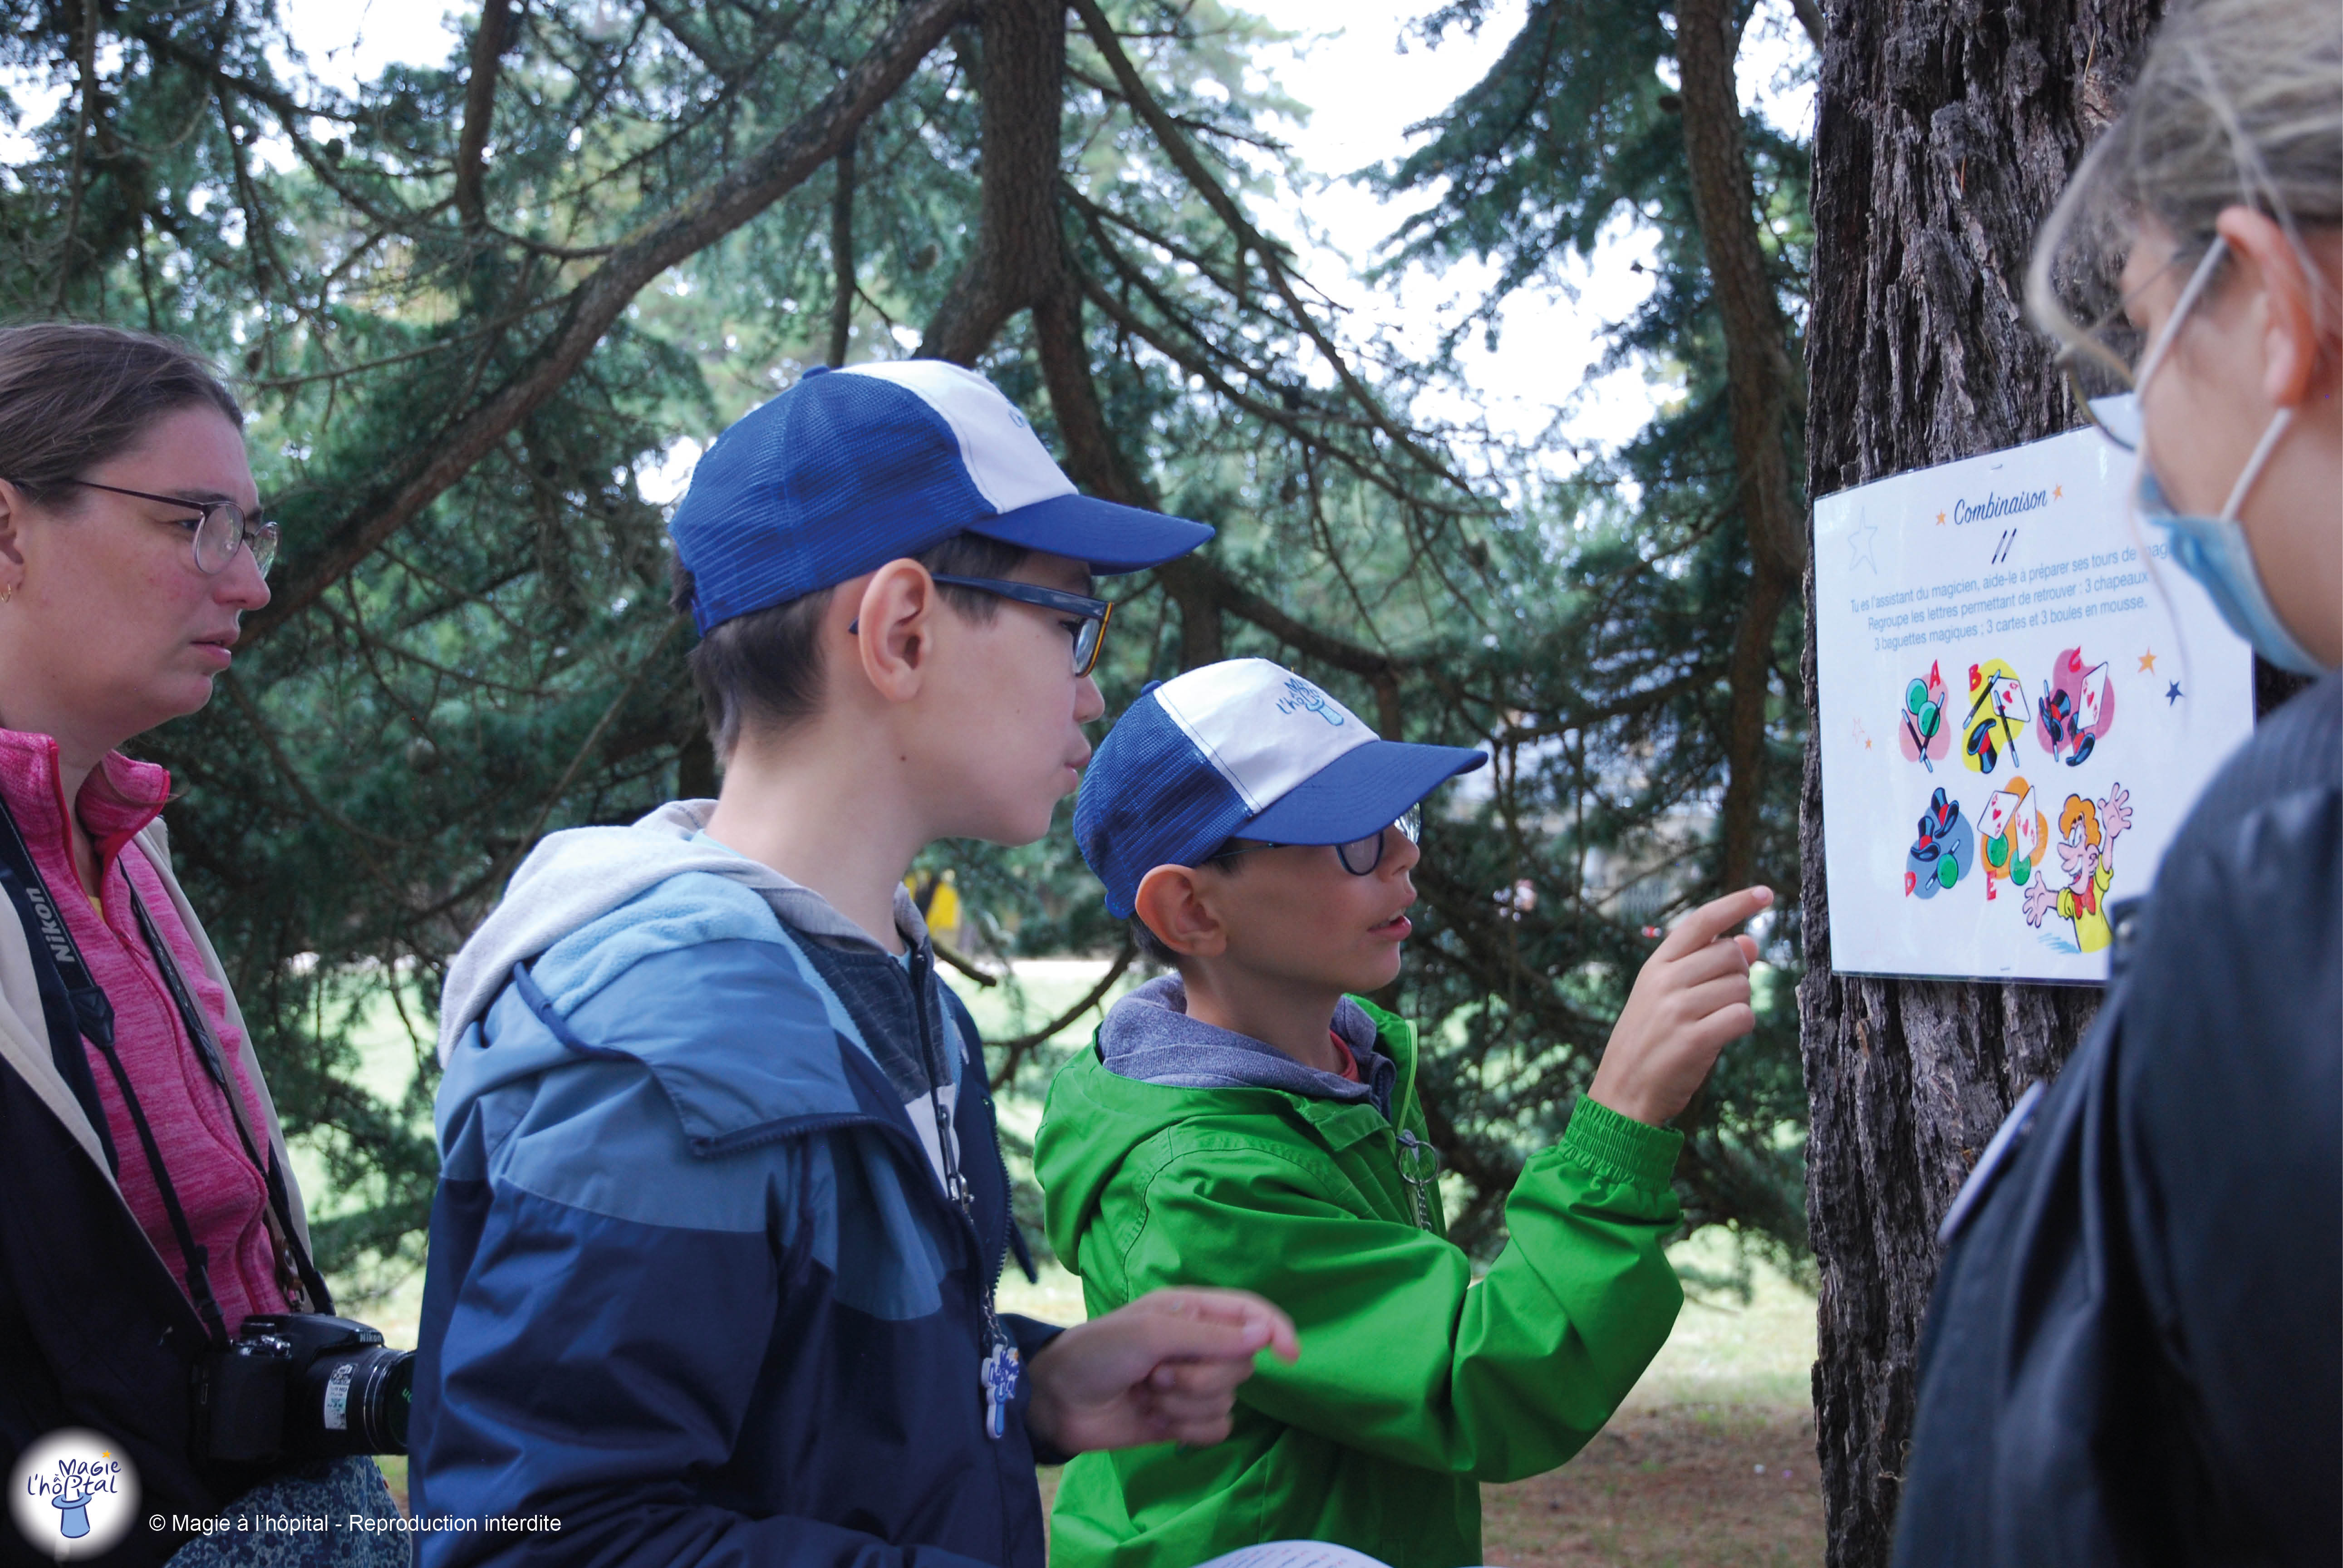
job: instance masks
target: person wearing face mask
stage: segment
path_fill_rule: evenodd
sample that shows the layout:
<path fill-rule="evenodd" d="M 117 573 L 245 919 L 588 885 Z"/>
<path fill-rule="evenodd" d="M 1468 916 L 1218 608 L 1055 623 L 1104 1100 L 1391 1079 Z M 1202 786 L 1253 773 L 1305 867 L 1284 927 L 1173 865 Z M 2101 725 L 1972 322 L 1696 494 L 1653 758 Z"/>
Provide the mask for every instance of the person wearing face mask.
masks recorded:
<path fill-rule="evenodd" d="M 2139 455 L 2139 514 L 2262 658 L 2316 682 L 2261 724 L 2193 808 L 2146 898 L 2113 910 L 2110 988 L 2090 1035 L 2047 1092 L 2030 1090 L 1984 1154 L 1939 1234 L 1948 1246 L 1923 1342 L 1916 1415 L 1895 1550 L 1898 1564 L 2338 1563 L 2343 1553 L 2343 15 L 2330 0 L 2201 0 L 2169 15 L 2122 116 L 2085 160 L 2042 236 L 2028 287 L 2036 316 L 2063 339 L 2080 404 L 2106 435 Z M 2120 302 L 2087 328 L 2063 302 L 2096 279 Z"/>
<path fill-rule="evenodd" d="M 396 1509 L 373 1461 L 357 1455 L 288 1466 L 215 1459 L 199 1437 L 193 1374 L 255 1314 L 329 1311 L 274 1107 L 220 961 L 174 875 L 160 815 L 173 790 L 165 769 L 123 754 L 133 737 L 202 707 L 233 660 L 241 614 L 265 605 L 277 529 L 261 518 L 236 400 L 199 358 L 170 341 L 102 327 L 48 323 L 0 328 L 0 1457 L 11 1460 L 59 1429 L 88 1429 L 136 1468 L 136 1519 L 107 1563 L 402 1563 L 393 1537 L 340 1528 L 353 1515 L 390 1519 Z M 332 1519 L 333 1532 L 307 1537 L 204 1536 L 173 1523 L 226 1514 Z M 0 1563 L 50 1560 L 62 1537 L 36 1543 L 0 1523 Z"/>

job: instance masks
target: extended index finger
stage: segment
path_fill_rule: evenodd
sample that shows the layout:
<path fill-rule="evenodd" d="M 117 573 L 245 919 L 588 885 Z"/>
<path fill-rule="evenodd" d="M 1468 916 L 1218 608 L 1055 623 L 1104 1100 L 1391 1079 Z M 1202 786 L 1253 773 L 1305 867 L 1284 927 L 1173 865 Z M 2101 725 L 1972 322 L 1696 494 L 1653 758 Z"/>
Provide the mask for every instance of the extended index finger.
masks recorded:
<path fill-rule="evenodd" d="M 1153 1292 L 1166 1325 L 1177 1325 L 1172 1336 L 1178 1345 L 1165 1344 L 1166 1356 L 1242 1357 L 1262 1348 L 1269 1348 L 1290 1364 L 1299 1357 L 1298 1336 L 1290 1317 L 1272 1303 L 1253 1292 L 1232 1289 L 1192 1287 Z"/>
<path fill-rule="evenodd" d="M 1721 936 L 1767 908 L 1774 899 L 1770 890 L 1760 885 L 1729 893 L 1693 910 L 1675 924 L 1657 950 L 1656 956 L 1673 960 L 1703 949 Z"/>

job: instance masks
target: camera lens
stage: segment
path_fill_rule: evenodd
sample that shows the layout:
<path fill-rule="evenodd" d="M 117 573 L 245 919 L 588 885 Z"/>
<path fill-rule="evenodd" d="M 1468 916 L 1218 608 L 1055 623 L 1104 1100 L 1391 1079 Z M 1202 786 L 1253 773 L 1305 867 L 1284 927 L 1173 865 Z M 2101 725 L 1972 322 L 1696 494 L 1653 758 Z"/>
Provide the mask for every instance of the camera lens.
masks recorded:
<path fill-rule="evenodd" d="M 308 1368 L 307 1411 L 316 1422 L 315 1452 L 332 1453 L 406 1453 L 415 1352 L 376 1346 L 349 1352 L 320 1355 Z"/>

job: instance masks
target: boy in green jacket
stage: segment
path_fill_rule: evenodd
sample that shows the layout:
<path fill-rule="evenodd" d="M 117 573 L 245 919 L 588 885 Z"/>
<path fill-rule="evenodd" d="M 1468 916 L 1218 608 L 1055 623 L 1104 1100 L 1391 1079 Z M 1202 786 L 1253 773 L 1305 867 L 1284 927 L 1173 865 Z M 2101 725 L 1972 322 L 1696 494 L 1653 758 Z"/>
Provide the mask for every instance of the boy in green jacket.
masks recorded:
<path fill-rule="evenodd" d="M 1478 1482 L 1514 1480 L 1561 1465 L 1602 1427 L 1669 1334 L 1683 1294 L 1660 1246 L 1680 1218 L 1669 1180 L 1682 1136 L 1659 1125 L 1682 1111 L 1725 1042 L 1749 1031 L 1751 939 L 1726 934 L 1771 901 L 1764 888 L 1728 895 L 1685 918 L 1647 962 L 1561 1142 L 1529 1160 L 1506 1205 L 1509 1243 L 1483 1280 L 1445 1234 L 1432 1149 L 1415 1085 L 1417 1039 L 1408 1022 L 1357 999 L 1396 978 L 1413 892 L 1418 801 L 1485 758 L 1474 750 L 1383 741 L 1324 691 L 1264 659 L 1209 665 L 1148 689 L 1101 745 L 1081 789 L 1074 827 L 1081 852 L 1146 950 L 1178 970 L 1138 989 L 1110 1010 L 1097 1044 L 1056 1077 L 1035 1148 L 1050 1238 L 1099 1314 L 1160 1286 L 1205 1284 L 1256 1290 L 1293 1317 L 1303 1352 L 1295 1365 L 1266 1365 L 1240 1391 L 1232 1437 L 1212 1449 L 1158 1446 L 1082 1455 L 1067 1467 L 1054 1509 L 1052 1568 L 1182 1568 L 1252 1543 L 1285 1539 L 1335 1541 L 1403 1568 L 1451 1568 L 1482 1562 Z"/>

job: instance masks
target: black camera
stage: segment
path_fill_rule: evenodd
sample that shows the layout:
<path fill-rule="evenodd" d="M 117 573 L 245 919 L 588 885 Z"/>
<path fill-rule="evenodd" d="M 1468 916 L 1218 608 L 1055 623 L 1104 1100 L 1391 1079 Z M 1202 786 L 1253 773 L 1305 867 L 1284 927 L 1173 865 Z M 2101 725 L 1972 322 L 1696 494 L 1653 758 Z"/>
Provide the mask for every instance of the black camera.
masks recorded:
<path fill-rule="evenodd" d="M 359 1454 L 405 1453 L 412 1388 L 414 1352 L 386 1349 L 380 1332 L 355 1321 L 321 1313 L 249 1315 L 228 1347 L 206 1355 L 195 1371 L 194 1402 L 197 1448 L 210 1459 L 243 1462 L 297 1462 Z"/>

